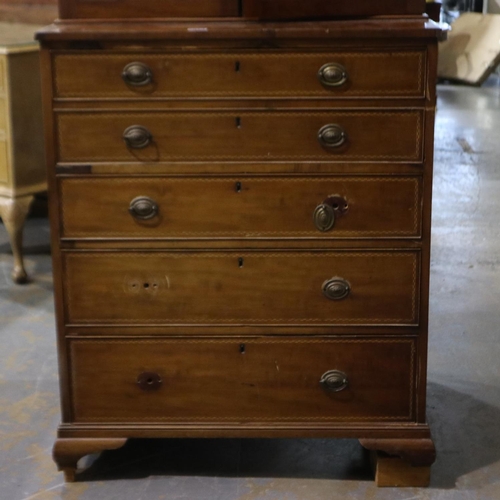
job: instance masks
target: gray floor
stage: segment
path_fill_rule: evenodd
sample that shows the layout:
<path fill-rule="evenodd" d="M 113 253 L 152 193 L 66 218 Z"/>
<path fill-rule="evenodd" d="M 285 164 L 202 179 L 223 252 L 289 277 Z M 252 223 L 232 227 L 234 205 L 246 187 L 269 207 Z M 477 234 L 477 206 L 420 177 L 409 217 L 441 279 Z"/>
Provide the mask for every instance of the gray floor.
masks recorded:
<path fill-rule="evenodd" d="M 500 111 L 500 87 L 495 80 L 483 89 L 441 86 L 436 141 L 436 169 L 430 323 L 429 394 L 428 416 L 439 451 L 430 489 L 376 489 L 357 441 L 259 440 L 132 441 L 124 449 L 106 453 L 93 462 L 87 459 L 88 468 L 81 477 L 86 481 L 65 486 L 51 459 L 50 452 L 59 418 L 53 311 L 47 224 L 45 219 L 31 219 L 26 230 L 27 267 L 35 281 L 24 287 L 12 285 L 9 279 L 11 262 L 5 232 L 0 225 L 0 437 L 0 498 L 7 500 L 39 499 L 202 500 L 245 500 L 408 499 L 500 499 Z"/>

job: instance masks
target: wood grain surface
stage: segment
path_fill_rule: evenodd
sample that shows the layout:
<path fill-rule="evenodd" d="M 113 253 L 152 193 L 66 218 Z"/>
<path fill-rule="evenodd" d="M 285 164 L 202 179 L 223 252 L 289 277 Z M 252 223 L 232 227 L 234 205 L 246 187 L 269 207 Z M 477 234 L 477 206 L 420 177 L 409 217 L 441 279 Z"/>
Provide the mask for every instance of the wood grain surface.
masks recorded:
<path fill-rule="evenodd" d="M 242 252 L 65 252 L 64 257 L 67 324 L 235 324 L 303 325 L 312 324 L 404 324 L 413 325 L 418 322 L 419 278 L 419 253 L 410 251 L 280 252 Z M 351 288 L 351 294 L 343 300 L 331 301 L 323 295 L 322 289 L 324 282 L 336 277 L 347 280 Z"/>
<path fill-rule="evenodd" d="M 61 236 L 66 239 L 129 239 L 134 238 L 185 239 L 234 238 L 245 239 L 268 238 L 276 239 L 325 238 L 419 238 L 421 225 L 421 178 L 414 176 L 242 176 L 235 177 L 216 176 L 188 177 L 68 177 L 60 179 L 59 186 L 63 209 L 61 216 Z M 337 204 L 333 228 L 323 232 L 314 224 L 313 215 L 316 208 L 326 202 Z M 143 221 L 129 213 L 131 202 L 139 197 L 148 197 L 158 208 L 158 215 Z M 338 198 L 346 201 L 342 206 L 330 201 Z"/>
<path fill-rule="evenodd" d="M 422 162 L 423 153 L 423 112 L 419 110 L 331 110 L 316 111 L 211 111 L 189 112 L 178 111 L 164 112 L 159 111 L 97 112 L 62 112 L 57 115 L 59 162 L 87 162 L 202 161 L 208 162 L 231 161 L 397 161 Z M 325 125 L 338 124 L 345 132 L 347 138 L 344 144 L 336 148 L 323 148 L 318 139 L 318 133 Z M 151 144 L 143 149 L 133 149 L 127 146 L 123 138 L 124 132 L 131 126 L 145 127 L 152 136 Z"/>
<path fill-rule="evenodd" d="M 329 52 L 294 51 L 280 52 L 270 50 L 248 51 L 225 51 L 217 53 L 122 53 L 106 52 L 73 54 L 56 54 L 54 58 L 56 95 L 61 98 L 140 98 L 159 97 L 180 98 L 269 97 L 290 98 L 305 97 L 309 98 L 376 97 L 422 97 L 425 89 L 425 53 L 421 50 L 395 50 L 393 46 L 375 51 L 355 51 Z M 150 67 L 153 81 L 148 85 L 137 87 L 126 84 L 122 77 L 123 69 L 135 61 Z M 318 75 L 320 68 L 329 63 L 341 64 L 347 72 L 347 81 L 338 87 L 329 87 L 321 84 Z"/>
<path fill-rule="evenodd" d="M 72 369 L 73 417 L 74 422 L 236 422 L 240 423 L 262 421 L 281 422 L 374 421 L 407 421 L 412 418 L 414 393 L 413 388 L 415 346 L 411 339 L 374 340 L 282 340 L 237 338 L 233 340 L 157 340 L 153 341 L 97 340 L 75 340 L 70 343 L 70 357 Z M 348 387 L 340 392 L 331 392 L 320 385 L 321 376 L 331 370 L 341 370 L 348 377 Z M 142 373 L 159 376 L 161 384 L 146 390 L 137 383 Z"/>

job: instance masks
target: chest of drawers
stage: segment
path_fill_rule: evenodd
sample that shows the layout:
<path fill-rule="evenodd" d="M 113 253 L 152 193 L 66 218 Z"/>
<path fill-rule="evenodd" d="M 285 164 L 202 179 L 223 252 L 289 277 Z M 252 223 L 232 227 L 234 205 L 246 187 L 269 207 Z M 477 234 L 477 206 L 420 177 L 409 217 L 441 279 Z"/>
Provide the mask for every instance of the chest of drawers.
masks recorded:
<path fill-rule="evenodd" d="M 352 437 L 379 454 L 377 481 L 379 485 L 426 485 L 435 453 L 425 417 L 425 398 L 435 70 L 438 27 L 412 16 L 343 21 L 261 22 L 238 20 L 60 23 L 41 32 L 45 98 L 63 420 L 53 454 L 58 465 L 72 481 L 78 459 L 88 453 L 121 446 L 131 437 Z M 248 2 L 247 9 L 264 8 L 267 3 Z M 100 3 L 82 4 L 82 15 Z"/>

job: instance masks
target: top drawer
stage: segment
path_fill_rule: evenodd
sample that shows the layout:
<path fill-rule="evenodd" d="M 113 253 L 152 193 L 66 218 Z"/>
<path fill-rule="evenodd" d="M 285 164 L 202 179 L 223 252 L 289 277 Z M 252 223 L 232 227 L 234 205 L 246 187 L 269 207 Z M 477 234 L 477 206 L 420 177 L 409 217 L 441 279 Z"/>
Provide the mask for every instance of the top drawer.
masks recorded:
<path fill-rule="evenodd" d="M 280 98 L 295 97 L 314 98 L 369 97 L 423 97 L 425 86 L 425 52 L 416 50 L 409 51 L 292 53 L 274 52 L 244 53 L 240 52 L 226 53 L 157 54 L 147 53 L 127 54 L 109 53 L 59 54 L 55 56 L 55 96 L 61 98 L 143 98 L 156 97 L 180 99 L 189 98 L 229 98 L 236 97 L 261 98 L 265 97 Z"/>

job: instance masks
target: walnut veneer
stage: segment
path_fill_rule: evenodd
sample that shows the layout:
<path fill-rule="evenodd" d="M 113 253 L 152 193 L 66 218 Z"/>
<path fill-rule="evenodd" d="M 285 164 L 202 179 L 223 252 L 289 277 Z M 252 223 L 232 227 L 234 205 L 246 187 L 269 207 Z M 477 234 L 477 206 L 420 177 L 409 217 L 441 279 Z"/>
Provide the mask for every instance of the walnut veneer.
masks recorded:
<path fill-rule="evenodd" d="M 58 465 L 73 481 L 78 459 L 85 454 L 118 447 L 131 437 L 354 437 L 379 456 L 378 485 L 425 485 L 435 453 L 425 415 L 433 133 L 438 26 L 417 15 L 425 9 L 421 1 L 355 2 L 241 1 L 143 1 L 86 1 L 61 1 L 61 21 L 41 32 L 54 267 L 63 419 L 53 454 Z M 285 11 L 289 20 L 277 21 Z"/>

